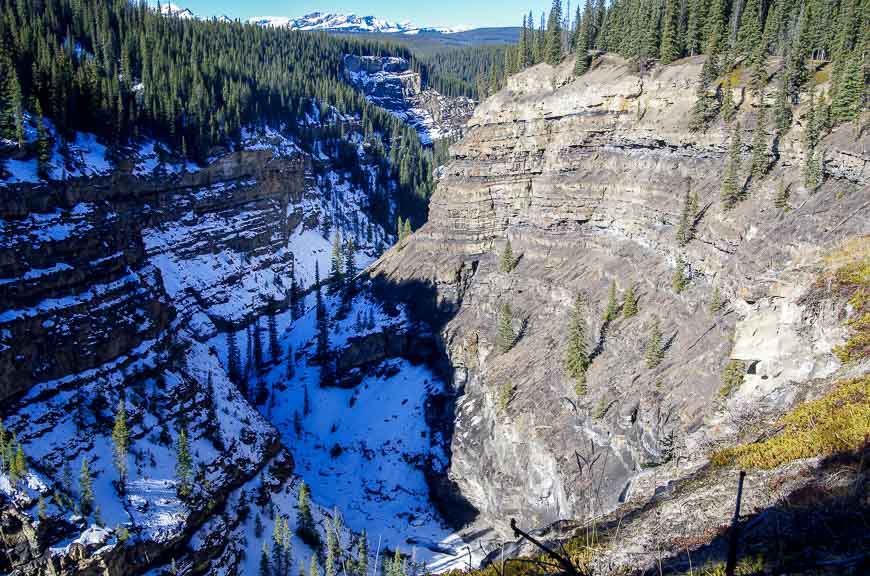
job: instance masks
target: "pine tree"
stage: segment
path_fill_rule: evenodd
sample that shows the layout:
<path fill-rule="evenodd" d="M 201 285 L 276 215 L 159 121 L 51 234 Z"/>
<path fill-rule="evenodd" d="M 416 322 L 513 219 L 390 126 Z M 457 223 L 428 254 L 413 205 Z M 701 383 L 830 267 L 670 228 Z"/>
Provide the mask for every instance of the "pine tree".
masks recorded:
<path fill-rule="evenodd" d="M 88 457 L 83 457 L 79 477 L 79 508 L 82 515 L 86 517 L 90 515 L 93 509 L 93 492 L 89 466 Z"/>
<path fill-rule="evenodd" d="M 507 239 L 501 257 L 501 271 L 504 273 L 510 273 L 513 269 L 515 264 L 515 260 L 513 254 L 511 243 L 509 239 Z"/>
<path fill-rule="evenodd" d="M 512 322 L 512 312 L 510 304 L 506 302 L 501 306 L 498 322 L 498 332 L 496 342 L 498 351 L 505 354 L 513 347 L 516 336 L 513 329 Z"/>
<path fill-rule="evenodd" d="M 357 273 L 355 258 L 356 252 L 356 245 L 353 238 L 349 238 L 346 243 L 345 248 L 345 254 L 344 258 L 345 266 L 344 276 L 346 285 L 345 287 L 347 294 L 353 294 L 354 290 L 354 280 Z"/>
<path fill-rule="evenodd" d="M 694 237 L 694 220 L 697 209 L 693 200 L 693 195 L 687 190 L 685 194 L 680 220 L 676 236 L 677 244 L 681 247 L 686 246 Z"/>
<path fill-rule="evenodd" d="M 686 263 L 682 255 L 679 255 L 676 260 L 675 269 L 672 275 L 671 282 L 674 292 L 678 294 L 685 290 L 687 283 L 687 279 L 685 273 Z"/>
<path fill-rule="evenodd" d="M 52 154 L 51 142 L 44 124 L 42 109 L 38 99 L 35 102 L 37 130 L 37 150 L 38 174 L 41 179 L 49 179 L 50 162 Z"/>
<path fill-rule="evenodd" d="M 300 483 L 299 495 L 297 505 L 297 535 L 304 541 L 309 544 L 320 541 L 316 531 L 309 501 L 310 497 L 310 492 L 304 480 Z"/>
<path fill-rule="evenodd" d="M 777 193 L 774 199 L 774 204 L 775 208 L 783 211 L 787 211 L 789 206 L 788 202 L 789 198 L 789 188 L 780 180 L 778 187 Z"/>
<path fill-rule="evenodd" d="M 768 164 L 767 147 L 767 113 L 766 109 L 763 105 L 759 107 L 757 121 L 753 134 L 752 145 L 751 167 L 750 169 L 753 180 L 760 180 L 766 173 Z"/>
<path fill-rule="evenodd" d="M 327 527 L 327 553 L 325 561 L 325 576 L 336 576 L 335 564 L 338 557 L 338 545 L 335 533 L 330 527 Z"/>
<path fill-rule="evenodd" d="M 127 458 L 129 447 L 129 432 L 127 426 L 127 418 L 125 402 L 123 396 L 119 401 L 117 406 L 112 434 L 114 449 L 113 454 L 114 458 L 114 462 L 119 474 L 119 490 L 123 494 L 126 481 L 127 467 Z"/>
<path fill-rule="evenodd" d="M 179 496 L 186 497 L 190 495 L 192 487 L 191 484 L 193 463 L 189 448 L 187 433 L 185 427 L 181 426 L 178 433 L 178 437 L 176 445 L 176 468 L 177 492 Z"/>
<path fill-rule="evenodd" d="M 8 452 L 8 447 L 5 428 L 3 424 L 2 418 L 0 418 L 0 473 L 7 472 L 10 459 Z"/>
<path fill-rule="evenodd" d="M 589 365 L 589 359 L 587 351 L 586 335 L 585 304 L 582 296 L 579 292 L 575 298 L 569 326 L 568 341 L 565 359 L 565 370 L 567 375 L 575 381 L 575 390 L 580 397 L 586 392 L 586 375 Z"/>
<path fill-rule="evenodd" d="M 637 315 L 638 311 L 637 302 L 634 289 L 634 281 L 632 279 L 628 285 L 624 298 L 623 311 L 623 316 L 627 319 Z"/>
<path fill-rule="evenodd" d="M 645 358 L 646 366 L 650 369 L 656 368 L 662 361 L 664 357 L 664 353 L 662 341 L 662 333 L 660 328 L 658 319 L 655 319 L 651 328 L 648 342 L 645 351 Z"/>
<path fill-rule="evenodd" d="M 357 574 L 361 576 L 368 576 L 368 557 L 369 553 L 368 546 L 367 533 L 365 529 L 363 529 L 360 535 L 357 545 Z"/>
<path fill-rule="evenodd" d="M 272 576 L 272 570 L 270 565 L 269 556 L 269 550 L 267 542 L 263 542 L 260 560 L 259 569 L 259 576 Z"/>
<path fill-rule="evenodd" d="M 836 81 L 834 93 L 831 104 L 831 114 L 833 119 L 838 122 L 857 121 L 862 108 L 862 101 L 866 100 L 866 84 L 863 79 L 867 77 L 862 68 L 859 55 L 857 53 L 848 57 L 841 73 Z M 865 35 L 870 36 L 869 32 Z"/>
<path fill-rule="evenodd" d="M 284 572 L 283 562 L 284 558 L 283 525 L 281 516 L 276 513 L 274 518 L 273 531 L 272 556 L 272 566 L 275 576 L 281 576 Z"/>
<path fill-rule="evenodd" d="M 286 376 L 288 380 L 292 380 L 295 376 L 295 360 L 293 352 L 292 345 L 288 345 L 287 356 L 286 363 L 287 361 L 287 369 Z"/>
<path fill-rule="evenodd" d="M 791 102 L 788 95 L 786 80 L 784 78 L 780 80 L 775 97 L 775 109 L 774 113 L 777 133 L 781 138 L 790 129 L 793 116 L 791 106 Z"/>
<path fill-rule="evenodd" d="M 659 58 L 663 64 L 669 64 L 678 58 L 680 54 L 678 34 L 678 22 L 680 9 L 678 0 L 665 0 L 665 7 L 661 25 L 661 38 L 659 48 Z"/>
<path fill-rule="evenodd" d="M 523 18 L 521 32 L 517 49 L 519 69 L 521 70 L 525 68 L 530 64 L 529 59 L 526 55 L 530 53 L 528 42 L 528 34 L 526 16 L 524 13 Z"/>
<path fill-rule="evenodd" d="M 732 129 L 731 142 L 729 148 L 728 164 L 727 164 L 720 195 L 723 206 L 725 210 L 729 210 L 733 208 L 741 198 L 741 191 L 738 181 L 738 176 L 741 161 L 740 154 L 741 150 L 740 123 L 738 121 Z"/>
<path fill-rule="evenodd" d="M 730 123 L 735 117 L 737 110 L 733 97 L 733 91 L 730 78 L 729 76 L 723 83 L 722 87 L 723 95 L 723 101 L 721 109 L 722 117 L 726 123 Z"/>
<path fill-rule="evenodd" d="M 281 351 L 278 333 L 276 312 L 277 304 L 273 302 L 269 305 L 268 321 L 267 319 L 269 342 L 269 356 L 272 363 L 277 364 L 280 360 Z"/>
<path fill-rule="evenodd" d="M 228 369 L 230 380 L 237 385 L 241 382 L 241 368 L 240 353 L 234 328 L 230 327 L 227 337 L 228 363 Z"/>
<path fill-rule="evenodd" d="M 404 223 L 403 228 L 403 238 L 407 238 L 411 235 L 413 231 L 411 227 L 411 224 L 410 219 L 406 219 Z"/>
<path fill-rule="evenodd" d="M 282 565 L 283 567 L 282 576 L 289 576 L 292 568 L 292 541 L 288 519 L 285 517 L 283 521 L 282 530 L 282 538 L 284 554 Z"/>
<path fill-rule="evenodd" d="M 14 454 L 12 458 L 12 464 L 10 468 L 10 478 L 14 484 L 28 475 L 28 469 L 26 457 L 24 453 L 23 447 L 17 440 L 14 442 L 15 446 Z"/>
<path fill-rule="evenodd" d="M 334 294 L 341 290 L 343 284 L 344 256 L 342 248 L 343 246 L 340 228 L 337 228 L 333 238 L 329 292 Z"/>
<path fill-rule="evenodd" d="M 589 58 L 588 51 L 584 49 L 577 49 L 575 56 L 575 64 L 573 70 L 573 74 L 576 76 L 580 76 L 584 74 L 588 71 L 589 65 Z"/>
<path fill-rule="evenodd" d="M 257 317 L 254 322 L 253 331 L 253 354 L 255 371 L 257 375 L 261 374 L 264 366 L 264 362 L 262 338 L 262 331 L 260 325 L 260 318 Z"/>
<path fill-rule="evenodd" d="M 760 0 L 747 0 L 743 8 L 741 15 L 740 26 L 738 27 L 737 42 L 738 49 L 745 54 L 749 54 L 757 46 L 762 44 L 762 23 L 761 16 L 762 12 Z"/>
<path fill-rule="evenodd" d="M 317 561 L 316 554 L 311 559 L 310 565 L 309 576 L 319 576 L 319 567 Z"/>
<path fill-rule="evenodd" d="M 604 322 L 609 322 L 615 320 L 619 312 L 619 308 L 617 300 L 617 289 L 615 280 L 611 282 L 609 290 L 608 302 L 605 311 L 604 318 Z"/>
<path fill-rule="evenodd" d="M 553 0 L 549 16 L 546 34 L 545 55 L 546 62 L 552 66 L 558 65 L 561 60 L 562 53 L 561 6 L 561 0 Z"/>
<path fill-rule="evenodd" d="M 724 305 L 718 285 L 714 289 L 709 307 L 710 313 L 715 314 L 721 310 Z"/>

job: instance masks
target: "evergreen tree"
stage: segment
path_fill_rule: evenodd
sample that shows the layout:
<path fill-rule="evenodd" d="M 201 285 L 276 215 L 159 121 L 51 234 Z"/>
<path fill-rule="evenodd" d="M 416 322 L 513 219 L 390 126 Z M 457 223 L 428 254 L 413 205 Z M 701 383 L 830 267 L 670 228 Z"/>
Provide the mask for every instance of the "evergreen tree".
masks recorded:
<path fill-rule="evenodd" d="M 656 317 L 651 328 L 648 342 L 645 351 L 645 361 L 648 368 L 653 369 L 660 365 L 664 357 L 664 352 L 662 340 L 663 336 L 660 328 L 658 319 Z"/>
<path fill-rule="evenodd" d="M 546 34 L 545 46 L 546 62 L 552 66 L 560 64 L 562 53 L 561 4 L 561 0 L 553 0 L 549 16 Z"/>
<path fill-rule="evenodd" d="M 83 457 L 79 477 L 79 509 L 82 515 L 86 517 L 90 515 L 93 510 L 93 492 L 89 466 L 88 457 Z"/>
<path fill-rule="evenodd" d="M 766 109 L 763 105 L 759 107 L 757 121 L 753 134 L 752 145 L 751 167 L 750 169 L 753 180 L 760 180 L 766 173 L 768 164 L 767 147 L 767 113 Z"/>
<path fill-rule="evenodd" d="M 711 314 L 716 314 L 722 309 L 724 305 L 718 285 L 714 289 L 709 307 Z"/>
<path fill-rule="evenodd" d="M 292 345 L 288 345 L 287 356 L 287 369 L 286 376 L 288 380 L 292 380 L 295 376 L 295 360 L 293 352 Z"/>
<path fill-rule="evenodd" d="M 760 0 L 746 0 L 741 15 L 740 26 L 738 27 L 737 44 L 738 48 L 742 53 L 747 54 L 751 53 L 755 47 L 762 44 L 762 8 Z"/>
<path fill-rule="evenodd" d="M 319 543 L 319 537 L 316 530 L 310 506 L 310 491 L 303 479 L 300 484 L 299 495 L 297 505 L 297 534 L 302 540 L 310 545 L 315 543 Z"/>
<path fill-rule="evenodd" d="M 576 76 L 580 76 L 584 74 L 588 71 L 589 65 L 589 58 L 588 51 L 584 49 L 577 49 L 575 56 L 575 64 L 573 70 L 573 74 Z"/>
<path fill-rule="evenodd" d="M 789 198 L 789 189 L 781 180 L 778 186 L 777 193 L 774 199 L 774 206 L 778 209 L 783 211 L 787 211 L 789 206 L 788 202 Z"/>
<path fill-rule="evenodd" d="M 335 565 L 338 558 L 338 544 L 335 532 L 328 526 L 326 531 L 327 535 L 327 553 L 325 561 L 325 576 L 336 576 L 336 572 Z"/>
<path fill-rule="evenodd" d="M 857 121 L 864 102 L 867 98 L 866 80 L 867 74 L 862 69 L 859 54 L 847 56 L 842 72 L 836 81 L 834 93 L 831 104 L 831 115 L 834 120 L 840 122 Z M 870 36 L 868 31 L 865 35 Z"/>
<path fill-rule="evenodd" d="M 51 142 L 44 124 L 41 106 L 39 100 L 35 100 L 36 121 L 37 135 L 37 150 L 38 174 L 40 178 L 45 179 L 49 178 L 50 163 L 52 154 L 52 149 Z"/>
<path fill-rule="evenodd" d="M 0 472 L 7 472 L 10 459 L 8 452 L 8 446 L 6 438 L 6 432 L 3 423 L 2 418 L 0 418 Z"/>
<path fill-rule="evenodd" d="M 513 347 L 516 337 L 512 324 L 512 311 L 509 303 L 504 302 L 501 307 L 498 322 L 498 332 L 496 342 L 498 351 L 502 353 L 506 353 Z"/>
<path fill-rule="evenodd" d="M 729 76 L 723 83 L 722 87 L 723 97 L 723 101 L 721 109 L 722 117 L 726 123 L 730 123 L 735 117 L 737 110 L 733 97 L 733 91 L 730 78 Z"/>
<path fill-rule="evenodd" d="M 264 362 L 262 338 L 262 331 L 260 325 L 260 318 L 258 317 L 254 319 L 253 332 L 253 354 L 255 371 L 257 375 L 261 374 L 264 366 Z"/>
<path fill-rule="evenodd" d="M 510 240 L 507 238 L 501 257 L 501 271 L 504 273 L 510 273 L 513 269 L 515 265 L 515 261 Z"/>
<path fill-rule="evenodd" d="M 682 255 L 679 255 L 676 260 L 675 269 L 673 273 L 671 281 L 674 292 L 678 294 L 682 292 L 686 288 L 687 282 L 686 274 L 685 273 L 686 263 Z"/>
<path fill-rule="evenodd" d="M 28 473 L 28 469 L 26 457 L 24 453 L 23 447 L 16 439 L 14 442 L 15 447 L 9 474 L 11 481 L 15 483 L 25 478 Z"/>
<path fill-rule="evenodd" d="M 661 38 L 659 48 L 659 58 L 663 64 L 668 64 L 679 58 L 680 53 L 678 33 L 678 23 L 680 8 L 678 0 L 665 0 L 665 7 L 661 25 Z"/>
<path fill-rule="evenodd" d="M 336 231 L 333 238 L 329 292 L 334 294 L 338 292 L 342 289 L 343 283 L 344 259 L 342 238 L 340 229 L 336 227 Z"/>
<path fill-rule="evenodd" d="M 126 481 L 127 467 L 127 458 L 129 447 L 129 432 L 127 426 L 127 419 L 125 401 L 123 397 L 118 402 L 112 434 L 114 449 L 113 454 L 114 458 L 114 462 L 119 474 L 119 490 L 123 494 Z"/>
<path fill-rule="evenodd" d="M 236 334 L 234 328 L 231 326 L 227 336 L 228 362 L 228 369 L 230 380 L 238 385 L 241 380 L 241 369 L 240 352 L 238 346 Z"/>
<path fill-rule="evenodd" d="M 694 220 L 697 209 L 693 200 L 693 195 L 687 190 L 685 194 L 680 220 L 676 236 L 677 244 L 681 247 L 686 246 L 694 237 Z"/>
<path fill-rule="evenodd" d="M 741 150 L 740 127 L 740 123 L 737 122 L 732 129 L 731 142 L 729 148 L 728 164 L 727 164 L 720 195 L 723 206 L 725 210 L 729 210 L 733 208 L 741 198 L 741 190 L 738 181 L 741 160 L 740 155 Z"/>
<path fill-rule="evenodd" d="M 355 261 L 356 245 L 353 238 L 349 238 L 346 243 L 344 260 L 345 264 L 345 270 L 344 275 L 346 287 L 346 292 L 351 295 L 354 291 L 354 280 L 357 273 L 356 265 Z"/>
<path fill-rule="evenodd" d="M 283 569 L 282 572 L 282 576 L 289 576 L 292 568 L 292 541 L 288 519 L 285 517 L 283 521 L 282 530 L 282 538 L 284 554 L 282 565 Z"/>
<path fill-rule="evenodd" d="M 780 80 L 775 97 L 775 111 L 774 113 L 777 133 L 780 138 L 790 129 L 792 121 L 792 114 L 791 103 L 788 94 L 786 81 L 784 78 Z"/>
<path fill-rule="evenodd" d="M 634 289 L 634 282 L 632 279 L 629 283 L 625 294 L 623 308 L 623 316 L 627 319 L 637 315 L 638 311 L 637 302 Z"/>
<path fill-rule="evenodd" d="M 404 223 L 403 228 L 403 238 L 407 238 L 411 235 L 413 231 L 411 227 L 410 219 L 406 219 Z"/>
<path fill-rule="evenodd" d="M 272 566 L 275 576 L 280 576 L 284 573 L 285 569 L 283 565 L 284 559 L 283 525 L 281 516 L 276 513 L 274 518 L 273 531 L 272 554 Z"/>
<path fill-rule="evenodd" d="M 193 465 L 192 459 L 189 448 L 187 433 L 185 427 L 181 426 L 178 432 L 178 438 L 176 444 L 176 464 L 175 468 L 177 484 L 177 492 L 179 496 L 186 497 L 190 495 L 192 487 L 191 484 Z"/>
<path fill-rule="evenodd" d="M 619 306 L 617 300 L 617 289 L 615 280 L 611 282 L 609 291 L 608 302 L 605 311 L 604 318 L 604 322 L 609 322 L 616 319 L 619 312 Z"/>
<path fill-rule="evenodd" d="M 272 363 L 277 364 L 280 360 L 281 351 L 278 333 L 276 312 L 277 304 L 272 301 L 269 306 L 268 320 L 269 350 L 269 356 Z"/>
<path fill-rule="evenodd" d="M 582 296 L 579 292 L 575 298 L 569 326 L 568 341 L 565 359 L 565 370 L 567 375 L 575 381 L 575 390 L 579 396 L 585 395 L 586 389 L 586 373 L 590 363 L 587 351 L 586 335 L 585 304 Z"/>
<path fill-rule="evenodd" d="M 269 559 L 269 548 L 267 543 L 263 541 L 261 554 L 260 558 L 259 571 L 259 576 L 272 576 L 272 571 Z"/>
<path fill-rule="evenodd" d="M 319 567 L 317 561 L 316 555 L 313 555 L 311 559 L 310 565 L 309 576 L 319 576 Z"/>
<path fill-rule="evenodd" d="M 365 529 L 363 529 L 357 543 L 357 561 L 356 563 L 357 571 L 356 571 L 359 576 L 368 576 L 368 557 L 369 553 L 368 546 L 367 533 Z"/>

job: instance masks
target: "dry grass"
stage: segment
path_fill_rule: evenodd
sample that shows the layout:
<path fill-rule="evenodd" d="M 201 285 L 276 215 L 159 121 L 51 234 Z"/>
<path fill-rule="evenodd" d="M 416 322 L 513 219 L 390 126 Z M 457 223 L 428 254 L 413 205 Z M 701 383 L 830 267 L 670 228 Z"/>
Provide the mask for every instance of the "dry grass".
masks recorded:
<path fill-rule="evenodd" d="M 728 448 L 714 453 L 711 459 L 714 464 L 720 466 L 734 464 L 744 468 L 754 468 L 771 469 L 798 459 L 855 451 L 861 448 L 870 436 L 870 375 L 864 377 L 840 382 L 830 393 L 820 399 L 802 404 L 781 419 L 780 423 L 784 428 L 779 434 L 765 441 Z"/>

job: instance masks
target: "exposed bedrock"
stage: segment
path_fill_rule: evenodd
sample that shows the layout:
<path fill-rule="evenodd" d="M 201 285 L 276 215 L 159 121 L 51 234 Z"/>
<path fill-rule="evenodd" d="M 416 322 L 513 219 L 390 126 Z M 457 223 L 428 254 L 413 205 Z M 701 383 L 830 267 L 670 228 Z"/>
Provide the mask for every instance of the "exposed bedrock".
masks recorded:
<path fill-rule="evenodd" d="M 488 523 L 506 531 L 510 516 L 532 526 L 607 511 L 632 494 L 634 479 L 679 453 L 703 456 L 706 444 L 731 426 L 713 415 L 720 403 L 721 372 L 730 357 L 748 361 L 747 386 L 775 402 L 790 401 L 789 383 L 829 374 L 839 366 L 829 347 L 844 338 L 833 306 L 808 307 L 802 300 L 820 256 L 847 237 L 870 233 L 867 190 L 870 179 L 866 137 L 856 142 L 854 127 L 840 126 L 824 138 L 827 180 L 814 193 L 802 185 L 802 128 L 799 119 L 769 155 L 772 166 L 762 181 L 745 182 L 748 198 L 726 212 L 719 199 L 731 128 L 719 121 L 702 134 L 689 132 L 688 121 L 703 58 L 688 59 L 642 74 L 620 58 L 606 54 L 584 77 L 572 79 L 570 62 L 555 69 L 542 64 L 509 79 L 507 88 L 480 105 L 468 125 L 465 138 L 452 147 L 453 160 L 441 169 L 427 224 L 380 259 L 370 271 L 385 296 L 406 300 L 422 320 L 430 321 L 452 366 L 456 406 L 449 477 Z M 563 367 L 572 302 L 578 290 L 585 296 L 587 345 L 592 360 L 586 394 L 578 397 Z M 611 282 L 616 282 L 619 303 L 633 281 L 640 311 L 634 318 L 602 322 Z M 684 248 L 675 240 L 687 191 L 698 196 L 693 238 Z M 511 304 L 516 344 L 503 354 L 495 347 L 499 312 L 504 302 Z M 664 362 L 654 370 L 646 368 L 643 352 L 654 322 L 660 322 L 665 348 Z M 751 142 L 757 111 L 745 97 L 738 115 L 745 144 Z M 687 289 L 678 294 L 670 287 L 679 256 L 686 260 Z M 512 272 L 501 271 L 499 257 L 508 238 L 517 261 Z M 781 183 L 789 189 L 789 212 L 774 208 L 774 198 Z M 717 315 L 708 311 L 714 288 L 728 304 Z M 593 511 L 589 496 L 593 476 L 602 489 Z M 745 145 L 741 177 L 748 174 L 749 145 Z M 771 335 L 757 343 L 759 330 Z"/>

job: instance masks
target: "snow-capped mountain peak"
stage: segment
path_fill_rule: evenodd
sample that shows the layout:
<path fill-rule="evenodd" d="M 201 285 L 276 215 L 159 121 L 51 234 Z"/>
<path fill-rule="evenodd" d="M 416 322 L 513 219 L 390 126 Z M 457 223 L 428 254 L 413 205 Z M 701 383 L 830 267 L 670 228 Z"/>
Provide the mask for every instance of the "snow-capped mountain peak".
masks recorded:
<path fill-rule="evenodd" d="M 428 32 L 451 33 L 469 29 L 465 27 L 446 28 L 420 27 L 408 21 L 397 21 L 385 19 L 370 15 L 362 16 L 352 13 L 344 14 L 320 12 L 313 12 L 300 17 L 293 18 L 268 16 L 252 18 L 248 21 L 263 26 L 286 27 L 292 30 L 307 31 L 354 32 L 363 32 L 389 34 L 417 34 L 421 32 Z"/>
<path fill-rule="evenodd" d="M 192 19 L 197 17 L 190 10 L 171 3 L 160 4 L 160 10 L 162 14 L 176 17 L 184 19 Z"/>

